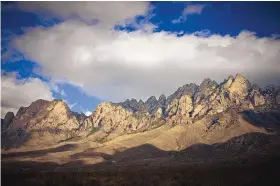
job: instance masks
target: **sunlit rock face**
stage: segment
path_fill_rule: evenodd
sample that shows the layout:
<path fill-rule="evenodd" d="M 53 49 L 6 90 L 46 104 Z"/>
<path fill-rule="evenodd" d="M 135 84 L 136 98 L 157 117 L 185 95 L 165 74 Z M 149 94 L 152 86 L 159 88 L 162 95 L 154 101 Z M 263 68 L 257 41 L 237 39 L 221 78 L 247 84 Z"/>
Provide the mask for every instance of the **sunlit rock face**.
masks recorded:
<path fill-rule="evenodd" d="M 245 78 L 239 74 L 237 74 L 232 83 L 228 89 L 230 94 L 232 97 L 245 98 L 248 94 L 251 89 L 251 83 Z"/>
<path fill-rule="evenodd" d="M 4 134 L 6 137 L 6 144 L 12 144 L 16 146 L 31 139 L 33 135 L 33 137 L 39 136 L 43 139 L 47 139 L 51 143 L 55 143 L 63 139 L 68 138 L 75 134 L 76 131 L 79 130 L 82 120 L 80 116 L 76 113 L 72 112 L 69 108 L 66 103 L 61 100 L 45 101 L 47 100 L 37 100 L 28 107 L 21 107 L 18 111 L 16 115 L 12 120 L 9 126 Z"/>
<path fill-rule="evenodd" d="M 252 85 L 246 78 L 239 74 L 234 77 L 230 76 L 221 83 L 219 84 L 208 78 L 203 81 L 199 86 L 194 84 L 188 84 L 181 87 L 170 96 L 161 95 L 158 100 L 152 95 L 145 103 L 141 100 L 138 101 L 134 99 L 128 100 L 124 102 L 116 104 L 112 103 L 108 104 L 101 104 L 95 111 L 106 110 L 106 114 L 98 112 L 94 112 L 92 117 L 97 118 L 94 122 L 97 128 L 99 123 L 108 133 L 111 129 L 113 131 L 121 129 L 122 132 L 137 131 L 146 130 L 152 128 L 154 122 L 158 119 L 164 119 L 165 123 L 180 124 L 188 124 L 209 115 L 214 115 L 223 112 L 229 108 L 233 107 L 241 110 L 252 109 L 266 104 L 266 98 L 265 98 L 262 90 L 256 85 Z M 275 103 L 277 99 L 274 95 Z M 144 124 L 143 122 L 147 122 L 149 124 Z"/>
<path fill-rule="evenodd" d="M 38 100 L 34 102 L 27 108 L 21 107 L 15 117 L 11 125 L 12 128 L 23 128 L 27 131 L 36 130 L 40 130 L 45 128 L 52 129 L 65 129 L 70 130 L 79 128 L 79 122 L 76 117 L 69 108 L 66 103 L 61 100 L 46 101 L 44 100 Z"/>
<path fill-rule="evenodd" d="M 62 100 L 55 100 L 51 101 L 41 100 L 34 101 L 29 107 L 21 107 L 15 116 L 9 111 L 2 121 L 2 132 L 4 136 L 4 146 L 18 144 L 24 141 L 33 139 L 29 136 L 41 136 L 42 140 L 46 139 L 51 143 L 56 143 L 59 141 L 78 136 L 85 138 L 89 135 L 95 136 L 102 136 L 102 138 L 111 139 L 121 135 L 146 131 L 156 128 L 163 125 L 191 124 L 206 117 L 222 113 L 228 109 L 233 108 L 239 111 L 246 110 L 251 110 L 257 108 L 266 108 L 279 110 L 280 98 L 280 88 L 276 86 L 269 86 L 264 89 L 259 88 L 256 84 L 252 85 L 246 78 L 239 74 L 234 77 L 230 76 L 219 84 L 207 77 L 199 86 L 193 83 L 182 86 L 169 96 L 161 95 L 158 99 L 153 95 L 145 102 L 141 100 L 132 99 L 128 99 L 124 102 L 118 103 L 105 102 L 98 105 L 91 115 L 87 116 L 73 112 L 69 108 Z"/>

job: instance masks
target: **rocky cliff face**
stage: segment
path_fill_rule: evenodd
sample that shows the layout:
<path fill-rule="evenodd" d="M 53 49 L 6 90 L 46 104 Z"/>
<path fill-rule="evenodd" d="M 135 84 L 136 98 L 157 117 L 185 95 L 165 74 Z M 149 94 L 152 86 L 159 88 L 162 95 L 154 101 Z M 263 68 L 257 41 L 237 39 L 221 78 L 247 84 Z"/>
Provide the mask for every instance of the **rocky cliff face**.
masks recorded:
<path fill-rule="evenodd" d="M 3 123 L 2 132 L 2 136 L 4 136 L 2 143 L 2 147 L 13 146 L 18 146 L 24 142 L 28 141 L 32 137 L 37 137 L 39 142 L 41 138 L 46 141 L 52 141 L 53 143 L 57 142 L 62 139 L 68 138 L 74 135 L 76 131 L 80 128 L 80 124 L 83 123 L 83 116 L 78 115 L 70 110 L 68 106 L 61 100 L 45 101 L 47 100 L 37 100 L 28 107 L 21 107 L 18 111 L 15 117 L 12 118 L 12 114 L 8 113 L 5 118 Z"/>
<path fill-rule="evenodd" d="M 141 100 L 138 101 L 134 99 L 128 100 L 124 102 L 115 104 L 113 103 L 100 104 L 91 117 L 94 127 L 98 127 L 108 133 L 117 131 L 118 135 L 133 132 L 138 132 L 150 129 L 157 126 L 156 123 L 174 124 L 190 124 L 205 117 L 221 113 L 232 107 L 240 111 L 255 109 L 261 107 L 265 107 L 269 104 L 276 108 L 277 100 L 279 97 L 279 92 L 277 88 L 270 88 L 266 90 L 261 90 L 257 85 L 253 85 L 245 78 L 242 75 L 238 74 L 234 77 L 232 75 L 219 84 L 207 78 L 198 86 L 194 84 L 188 84 L 181 87 L 173 94 L 167 97 L 165 95 L 161 95 L 157 100 L 155 96 L 150 97 L 145 103 Z"/>
<path fill-rule="evenodd" d="M 124 134 L 140 132 L 153 129 L 161 125 L 166 124 L 174 125 L 179 124 L 190 124 L 203 118 L 206 116 L 210 116 L 222 113 L 229 108 L 234 108 L 240 111 L 261 108 L 279 110 L 280 98 L 280 88 L 276 86 L 270 86 L 263 90 L 256 85 L 252 85 L 248 80 L 239 74 L 234 77 L 232 75 L 219 84 L 209 79 L 205 79 L 199 86 L 195 84 L 188 84 L 181 87 L 170 96 L 161 95 L 158 100 L 155 96 L 150 97 L 146 102 L 134 99 L 119 103 L 101 103 L 89 117 L 82 114 L 72 112 L 64 102 L 60 100 L 47 101 L 43 100 L 38 100 L 34 102 L 28 107 L 24 107 L 20 108 L 15 117 L 12 113 L 8 113 L 2 122 L 2 133 L 4 137 L 4 146 L 10 146 L 15 144 L 19 144 L 27 140 L 31 136 L 35 134 L 38 136 L 47 136 L 46 138 L 53 143 L 77 136 L 87 137 L 90 135 L 102 135 L 102 138 L 110 139 Z"/>
<path fill-rule="evenodd" d="M 9 126 L 12 122 L 14 118 L 14 113 L 13 112 L 9 112 L 5 115 L 4 119 L 1 120 L 1 131 L 5 131 Z"/>

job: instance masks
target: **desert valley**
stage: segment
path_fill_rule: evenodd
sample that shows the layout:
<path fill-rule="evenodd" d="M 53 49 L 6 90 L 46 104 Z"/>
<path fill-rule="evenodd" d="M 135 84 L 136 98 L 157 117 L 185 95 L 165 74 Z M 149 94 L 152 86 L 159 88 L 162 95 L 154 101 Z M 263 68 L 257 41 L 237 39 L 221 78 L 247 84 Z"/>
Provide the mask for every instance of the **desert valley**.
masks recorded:
<path fill-rule="evenodd" d="M 280 87 L 272 85 L 262 88 L 255 84 L 251 84 L 246 78 L 238 73 L 235 77 L 230 76 L 220 83 L 215 82 L 208 78 L 199 85 L 193 84 L 187 84 L 179 88 L 170 96 L 151 97 L 146 101 L 131 99 L 120 103 L 104 102 L 99 105 L 90 116 L 73 112 L 69 109 L 68 105 L 61 100 L 48 101 L 44 100 L 36 100 L 28 107 L 21 107 L 15 115 L 9 111 L 1 121 L 2 171 L 6 177 L 2 176 L 3 181 L 12 180 L 8 183 L 20 183 L 44 185 L 58 185 L 62 183 L 69 185 L 83 181 L 84 185 L 175 185 L 188 184 L 193 185 L 205 184 L 206 180 L 209 185 L 224 185 L 261 184 L 270 180 L 273 185 L 279 171 L 280 143 Z M 230 182 L 227 176 L 220 176 L 232 171 L 232 177 Z M 16 174 L 23 175 L 13 181 L 11 176 Z M 34 180 L 34 176 L 28 178 L 29 174 L 39 174 Z M 56 177 L 55 181 L 49 183 L 50 178 Z M 244 175 L 247 181 L 242 180 Z M 263 178 L 264 174 L 270 174 Z"/>

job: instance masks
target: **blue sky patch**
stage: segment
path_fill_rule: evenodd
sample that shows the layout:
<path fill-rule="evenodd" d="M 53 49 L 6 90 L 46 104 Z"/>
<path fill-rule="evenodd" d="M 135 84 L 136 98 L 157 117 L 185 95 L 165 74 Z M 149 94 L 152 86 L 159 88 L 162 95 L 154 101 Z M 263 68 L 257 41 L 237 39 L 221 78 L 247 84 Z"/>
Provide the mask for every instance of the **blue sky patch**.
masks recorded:
<path fill-rule="evenodd" d="M 199 33 L 203 33 L 205 38 L 215 34 L 222 36 L 238 36 L 243 30 L 254 32 L 256 37 L 279 37 L 280 32 L 279 13 L 280 4 L 276 2 L 208 2 L 151 2 L 149 6 L 153 7 L 152 11 L 147 15 L 135 15 L 134 20 L 131 24 L 125 25 L 117 24 L 112 27 L 116 30 L 123 31 L 128 33 L 143 29 L 142 27 L 153 28 L 149 33 L 162 33 L 160 32 L 177 33 L 178 38 L 185 36 L 185 34 Z M 28 28 L 44 27 L 53 28 L 62 23 L 72 20 L 84 23 L 90 27 L 102 24 L 102 19 L 93 17 L 85 22 L 79 15 L 84 16 L 83 11 L 69 14 L 68 16 L 60 17 L 52 13 L 56 10 L 43 12 L 37 11 L 30 11 L 21 7 L 15 6 L 19 2 L 1 2 L 2 7 L 1 16 L 1 33 L 2 37 L 1 46 L 1 71 L 8 72 L 17 72 L 22 79 L 30 78 L 37 78 L 44 82 L 50 83 L 50 77 L 46 77 L 34 70 L 42 66 L 39 61 L 31 61 L 20 51 L 12 45 L 13 39 L 17 36 L 23 36 L 28 33 Z M 99 97 L 101 96 L 92 95 L 78 86 L 67 82 L 58 84 L 59 92 L 52 90 L 52 94 L 54 98 L 63 99 L 70 105 L 72 110 L 80 112 L 92 111 L 102 101 L 106 100 L 110 101 L 110 99 Z M 95 57 L 94 60 L 104 60 L 105 62 L 95 66 L 103 70 L 100 66 L 104 65 L 107 59 L 107 54 L 101 58 Z M 186 8 L 191 5 L 200 5 L 204 7 L 199 10 L 194 7 L 186 12 Z M 185 17 L 174 25 L 174 20 L 178 19 L 184 15 L 185 10 Z M 89 58 L 89 54 L 85 54 L 80 57 L 84 60 Z M 102 82 L 103 78 L 95 77 L 98 81 Z M 104 20 L 107 20 L 105 13 Z M 64 10 L 66 15 L 68 10 Z M 126 58 L 121 58 L 124 62 Z M 224 59 L 221 56 L 220 60 Z M 83 71 L 80 72 L 83 76 Z M 54 61 L 58 63 L 61 61 Z M 104 92 L 111 92 L 109 90 Z"/>

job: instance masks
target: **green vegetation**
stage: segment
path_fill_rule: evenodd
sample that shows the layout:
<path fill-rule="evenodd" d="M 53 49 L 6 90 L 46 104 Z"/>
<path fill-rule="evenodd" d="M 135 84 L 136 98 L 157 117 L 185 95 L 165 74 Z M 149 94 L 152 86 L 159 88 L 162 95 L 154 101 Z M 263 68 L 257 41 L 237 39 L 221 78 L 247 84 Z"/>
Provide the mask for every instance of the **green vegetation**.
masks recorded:
<path fill-rule="evenodd" d="M 103 137 L 98 139 L 97 138 L 96 142 L 101 143 L 105 142 L 106 141 L 106 137 Z"/>
<path fill-rule="evenodd" d="M 87 136 L 87 137 L 100 130 L 98 129 L 100 128 L 92 127 L 88 135 Z"/>

